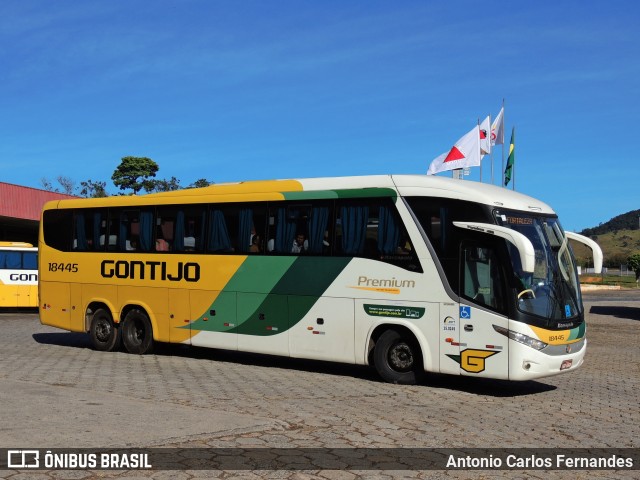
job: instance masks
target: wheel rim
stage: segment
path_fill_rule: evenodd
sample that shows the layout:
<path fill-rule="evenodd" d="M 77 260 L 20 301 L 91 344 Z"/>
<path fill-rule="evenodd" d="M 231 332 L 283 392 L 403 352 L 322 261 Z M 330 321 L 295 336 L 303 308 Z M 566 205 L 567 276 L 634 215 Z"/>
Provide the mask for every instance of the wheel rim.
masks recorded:
<path fill-rule="evenodd" d="M 395 343 L 389 350 L 388 357 L 389 364 L 393 370 L 400 372 L 406 372 L 411 370 L 413 366 L 413 355 L 411 347 L 405 342 Z"/>
<path fill-rule="evenodd" d="M 100 342 L 105 343 L 109 340 L 112 333 L 112 327 L 111 323 L 108 319 L 104 318 L 97 319 L 95 331 L 96 337 Z"/>
<path fill-rule="evenodd" d="M 141 345 L 145 335 L 144 323 L 136 318 L 132 323 L 130 334 L 130 338 L 133 344 L 137 346 Z"/>

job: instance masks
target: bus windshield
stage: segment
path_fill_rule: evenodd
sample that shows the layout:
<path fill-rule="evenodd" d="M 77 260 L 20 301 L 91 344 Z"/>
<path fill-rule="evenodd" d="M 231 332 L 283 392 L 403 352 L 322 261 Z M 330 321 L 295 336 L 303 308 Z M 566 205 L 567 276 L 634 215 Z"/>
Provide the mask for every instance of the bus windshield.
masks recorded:
<path fill-rule="evenodd" d="M 496 222 L 500 225 L 511 228 L 526 236 L 534 246 L 535 254 L 535 268 L 533 273 L 522 272 L 518 252 L 510 246 L 511 259 L 517 282 L 520 286 L 517 302 L 517 307 L 521 312 L 545 318 L 550 326 L 561 326 L 562 322 L 576 318 L 583 311 L 575 261 L 567 239 L 556 217 L 530 215 L 518 212 L 500 210 L 495 212 Z"/>

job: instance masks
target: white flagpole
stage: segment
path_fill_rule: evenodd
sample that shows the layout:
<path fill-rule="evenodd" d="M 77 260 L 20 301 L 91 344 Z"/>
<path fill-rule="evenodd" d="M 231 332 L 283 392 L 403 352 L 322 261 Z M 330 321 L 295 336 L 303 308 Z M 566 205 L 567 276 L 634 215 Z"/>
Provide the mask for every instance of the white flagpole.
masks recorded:
<path fill-rule="evenodd" d="M 481 157 L 480 158 L 480 166 L 479 164 L 480 172 L 480 183 L 482 183 L 482 152 L 480 152 Z M 480 127 L 480 121 L 479 117 L 477 121 L 478 123 L 478 127 Z M 480 139 L 478 139 L 478 142 L 480 142 Z"/>
<path fill-rule="evenodd" d="M 505 142 L 503 137 L 502 147 L 502 167 L 501 182 L 501 186 L 504 187 L 504 170 L 505 170 L 504 145 Z M 506 127 L 505 116 L 504 105 L 505 107 L 505 101 L 503 97 L 502 105 L 503 115 L 502 119 L 503 131 L 503 135 L 504 137 L 504 131 Z"/>
<path fill-rule="evenodd" d="M 489 138 L 490 138 L 489 142 L 490 148 L 490 152 L 491 172 L 491 184 L 494 185 L 494 173 L 493 152 L 493 147 L 491 144 L 491 119 L 489 123 L 490 125 Z"/>
<path fill-rule="evenodd" d="M 490 114 L 488 116 L 489 120 L 488 125 L 489 123 L 489 129 L 487 133 L 488 135 L 488 142 L 490 159 L 491 167 L 491 184 L 493 184 L 493 159 L 492 155 L 493 151 L 493 147 L 491 144 L 491 126 L 492 124 Z"/>
<path fill-rule="evenodd" d="M 515 191 L 515 143 L 514 144 L 514 160 L 512 165 L 512 169 L 513 187 L 513 191 Z M 515 134 L 515 127 L 514 127 L 512 135 L 513 137 Z M 515 142 L 515 139 L 513 139 L 514 141 Z M 511 140 L 510 143 L 511 145 Z"/>

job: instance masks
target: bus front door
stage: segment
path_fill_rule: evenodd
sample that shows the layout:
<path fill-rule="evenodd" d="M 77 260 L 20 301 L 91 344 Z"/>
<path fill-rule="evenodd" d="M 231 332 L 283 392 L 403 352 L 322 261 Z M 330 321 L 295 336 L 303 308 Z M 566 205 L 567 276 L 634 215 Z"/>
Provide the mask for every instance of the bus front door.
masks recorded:
<path fill-rule="evenodd" d="M 459 320 L 459 362 L 462 375 L 508 379 L 508 338 L 496 331 L 493 325 L 504 328 L 508 328 L 508 317 L 500 312 L 506 311 L 504 303 L 506 300 L 504 279 L 498 258 L 491 247 L 479 242 L 463 242 L 461 252 L 461 260 Z"/>
<path fill-rule="evenodd" d="M 497 317 L 494 313 L 472 305 L 460 304 L 460 343 L 459 363 L 462 375 L 486 377 L 508 379 L 508 339 L 494 330 L 493 325 L 506 327 L 508 321 L 506 317 Z"/>

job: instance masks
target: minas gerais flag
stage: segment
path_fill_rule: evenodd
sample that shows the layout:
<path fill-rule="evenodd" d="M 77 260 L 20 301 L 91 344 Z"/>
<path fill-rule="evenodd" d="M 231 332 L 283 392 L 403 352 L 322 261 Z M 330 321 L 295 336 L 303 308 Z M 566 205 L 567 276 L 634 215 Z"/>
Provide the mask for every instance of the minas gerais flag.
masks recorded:
<path fill-rule="evenodd" d="M 481 161 L 480 142 L 480 127 L 477 125 L 469 132 L 457 141 L 450 151 L 442 154 L 432 161 L 427 172 L 429 176 L 440 172 L 474 166 L 479 166 Z"/>

